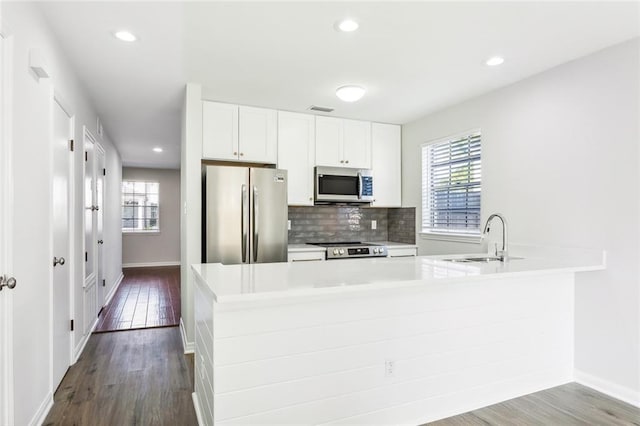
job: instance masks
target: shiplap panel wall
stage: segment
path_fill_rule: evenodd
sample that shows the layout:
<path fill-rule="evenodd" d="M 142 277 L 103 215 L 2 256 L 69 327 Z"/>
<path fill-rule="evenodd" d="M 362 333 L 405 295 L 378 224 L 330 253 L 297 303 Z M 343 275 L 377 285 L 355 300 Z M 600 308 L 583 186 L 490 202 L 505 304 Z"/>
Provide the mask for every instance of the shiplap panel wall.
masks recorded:
<path fill-rule="evenodd" d="M 512 279 L 508 278 L 359 293 L 315 301 L 299 300 L 251 309 L 247 305 L 217 304 L 201 288 L 196 302 L 196 328 L 203 331 L 196 340 L 196 378 L 198 383 L 198 362 L 213 362 L 213 369 L 203 366 L 207 384 L 195 389 L 204 393 L 199 398 L 208 415 L 215 415 L 215 424 L 421 423 L 570 381 L 573 367 L 573 274 Z M 385 374 L 385 363 L 389 359 L 396 364 L 392 375 Z"/>

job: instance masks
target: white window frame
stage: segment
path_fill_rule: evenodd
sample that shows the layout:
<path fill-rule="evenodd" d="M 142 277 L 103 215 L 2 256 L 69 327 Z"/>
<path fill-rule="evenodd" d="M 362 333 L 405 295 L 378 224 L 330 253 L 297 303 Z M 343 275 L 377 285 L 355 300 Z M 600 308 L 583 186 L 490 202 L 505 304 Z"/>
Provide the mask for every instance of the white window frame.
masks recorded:
<path fill-rule="evenodd" d="M 424 172 L 423 155 L 424 148 L 431 145 L 448 142 L 475 134 L 480 134 L 482 139 L 482 132 L 480 128 L 476 128 L 429 141 L 420 145 L 420 166 L 421 188 L 421 202 L 420 219 L 419 223 L 420 229 L 419 235 L 423 239 L 453 242 L 481 244 L 481 229 L 474 231 L 448 231 L 429 229 L 423 229 L 423 216 L 426 210 L 425 201 L 428 203 L 428 198 L 424 195 L 428 185 L 426 181 L 427 177 Z"/>
<path fill-rule="evenodd" d="M 157 180 L 131 179 L 122 179 L 121 187 L 120 191 L 121 197 L 121 203 L 120 208 L 122 212 L 124 206 L 122 198 L 124 195 L 123 187 L 125 182 L 142 183 L 154 183 L 158 185 L 158 210 L 157 225 L 157 229 L 144 230 L 134 229 L 128 229 L 122 228 L 122 221 L 120 225 L 123 234 L 131 235 L 132 234 L 141 234 L 145 235 L 154 234 L 160 234 L 160 208 L 161 204 L 160 193 L 160 182 Z M 145 194 L 147 194 L 146 189 L 146 184 L 145 187 Z"/>

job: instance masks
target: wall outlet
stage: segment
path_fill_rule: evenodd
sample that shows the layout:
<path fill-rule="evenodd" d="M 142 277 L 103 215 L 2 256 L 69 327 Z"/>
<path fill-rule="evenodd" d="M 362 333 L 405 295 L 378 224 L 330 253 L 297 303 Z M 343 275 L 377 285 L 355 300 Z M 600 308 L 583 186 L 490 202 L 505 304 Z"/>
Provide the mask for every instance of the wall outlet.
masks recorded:
<path fill-rule="evenodd" d="M 288 222 L 287 224 L 288 230 L 291 230 L 291 220 L 286 221 Z"/>
<path fill-rule="evenodd" d="M 371 228 L 372 230 L 376 230 L 377 228 L 377 220 L 371 220 Z"/>
<path fill-rule="evenodd" d="M 393 360 L 385 360 L 385 376 L 388 377 L 394 376 L 395 372 L 395 361 Z"/>

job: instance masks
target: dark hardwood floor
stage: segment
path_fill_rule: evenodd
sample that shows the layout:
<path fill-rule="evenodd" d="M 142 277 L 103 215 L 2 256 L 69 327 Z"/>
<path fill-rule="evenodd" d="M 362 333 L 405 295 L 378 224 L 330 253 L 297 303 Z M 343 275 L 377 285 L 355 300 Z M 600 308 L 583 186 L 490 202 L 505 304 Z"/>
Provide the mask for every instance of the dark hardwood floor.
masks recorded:
<path fill-rule="evenodd" d="M 96 334 L 92 335 L 78 362 L 70 368 L 54 396 L 54 405 L 43 425 L 95 426 L 156 425 L 198 425 L 192 402 L 193 382 L 193 356 L 184 356 L 179 328 L 171 327 Z"/>
<path fill-rule="evenodd" d="M 576 383 L 565 385 L 549 389 L 452 417 L 428 424 L 432 426 L 476 426 L 485 425 L 508 426 L 533 425 L 548 426 L 583 425 L 640 425 L 640 409 Z"/>
<path fill-rule="evenodd" d="M 102 332 L 144 328 L 174 326 L 178 324 L 181 313 L 180 288 L 180 266 L 170 267 L 146 268 L 124 268 L 124 278 L 113 298 L 100 314 L 95 332 Z"/>

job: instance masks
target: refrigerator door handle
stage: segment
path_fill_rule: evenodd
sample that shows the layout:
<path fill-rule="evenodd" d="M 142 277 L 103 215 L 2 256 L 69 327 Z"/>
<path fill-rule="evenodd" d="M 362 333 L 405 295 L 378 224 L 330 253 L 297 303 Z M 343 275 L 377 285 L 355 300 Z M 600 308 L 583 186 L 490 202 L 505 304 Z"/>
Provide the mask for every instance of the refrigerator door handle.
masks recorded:
<path fill-rule="evenodd" d="M 247 189 L 245 183 L 241 187 L 241 241 L 242 259 L 242 263 L 246 263 L 247 259 L 246 260 L 247 248 L 247 240 L 248 236 L 246 222 L 245 218 L 246 218 L 245 210 L 246 206 L 245 207 L 245 202 L 247 195 Z"/>
<path fill-rule="evenodd" d="M 258 190 L 255 185 L 253 188 L 253 235 L 253 261 L 255 264 L 258 260 L 258 254 L 259 232 L 259 203 Z"/>

